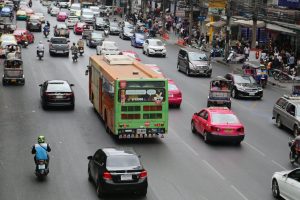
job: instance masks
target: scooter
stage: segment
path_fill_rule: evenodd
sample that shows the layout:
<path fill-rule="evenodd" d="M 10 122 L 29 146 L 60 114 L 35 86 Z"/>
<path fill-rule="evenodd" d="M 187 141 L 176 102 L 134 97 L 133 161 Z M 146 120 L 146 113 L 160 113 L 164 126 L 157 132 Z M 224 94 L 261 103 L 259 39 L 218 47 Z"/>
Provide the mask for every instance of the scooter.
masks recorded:
<path fill-rule="evenodd" d="M 236 52 L 233 50 L 231 50 L 229 55 L 226 61 L 228 62 L 226 63 L 228 63 L 233 60 L 236 56 Z"/>
<path fill-rule="evenodd" d="M 105 28 L 104 31 L 104 35 L 106 38 L 109 34 L 109 28 Z"/>
<path fill-rule="evenodd" d="M 44 31 L 44 35 L 46 39 L 47 38 L 49 34 L 49 31 Z"/>
<path fill-rule="evenodd" d="M 47 162 L 49 161 L 45 160 L 37 160 L 36 165 L 36 169 L 35 173 L 38 178 L 42 178 L 47 176 L 49 172 L 48 164 Z"/>
<path fill-rule="evenodd" d="M 40 61 L 41 59 L 42 61 L 42 59 L 44 55 L 44 51 L 38 51 L 37 55 Z"/>
<path fill-rule="evenodd" d="M 82 56 L 84 52 L 84 48 L 82 47 L 78 47 L 80 56 Z"/>
<path fill-rule="evenodd" d="M 77 62 L 78 60 L 78 54 L 77 53 L 73 53 L 72 56 L 72 58 L 73 62 Z"/>
<path fill-rule="evenodd" d="M 23 48 L 27 48 L 28 44 L 28 41 L 23 41 L 22 40 L 21 45 Z"/>

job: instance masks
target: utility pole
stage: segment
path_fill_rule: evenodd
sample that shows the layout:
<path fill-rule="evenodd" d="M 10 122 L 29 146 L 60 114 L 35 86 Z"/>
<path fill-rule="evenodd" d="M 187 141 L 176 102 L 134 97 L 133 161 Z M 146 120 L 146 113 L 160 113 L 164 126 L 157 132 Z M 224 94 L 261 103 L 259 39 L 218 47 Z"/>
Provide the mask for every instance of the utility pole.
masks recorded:
<path fill-rule="evenodd" d="M 256 42 L 257 38 L 256 40 L 257 27 L 258 13 L 257 0 L 253 0 L 253 5 L 254 3 L 253 7 L 252 18 L 253 22 L 252 31 L 252 35 L 251 48 L 256 48 Z"/>
<path fill-rule="evenodd" d="M 166 25 L 165 27 L 166 21 L 166 15 L 165 17 L 166 13 L 165 9 L 166 10 L 165 8 L 166 0 L 162 0 L 162 5 L 161 6 L 163 10 L 162 17 L 162 30 L 164 34 L 166 30 Z"/>
<path fill-rule="evenodd" d="M 190 5 L 189 14 L 189 28 L 188 32 L 189 32 L 188 44 L 192 43 L 191 42 L 191 37 L 193 33 L 192 34 L 193 19 L 193 0 L 189 0 L 189 7 Z"/>
<path fill-rule="evenodd" d="M 226 60 L 229 55 L 230 39 L 230 31 L 231 33 L 230 21 L 232 13 L 231 12 L 231 0 L 229 0 L 227 1 L 226 10 L 226 37 L 225 54 L 224 59 Z"/>

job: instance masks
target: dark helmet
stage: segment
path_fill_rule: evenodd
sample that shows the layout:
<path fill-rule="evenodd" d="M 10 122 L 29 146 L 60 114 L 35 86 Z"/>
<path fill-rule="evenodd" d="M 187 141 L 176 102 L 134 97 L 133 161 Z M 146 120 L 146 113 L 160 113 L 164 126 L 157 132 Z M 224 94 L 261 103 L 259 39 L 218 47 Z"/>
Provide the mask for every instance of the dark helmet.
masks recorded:
<path fill-rule="evenodd" d="M 74 47 L 76 45 L 74 41 L 73 44 Z"/>

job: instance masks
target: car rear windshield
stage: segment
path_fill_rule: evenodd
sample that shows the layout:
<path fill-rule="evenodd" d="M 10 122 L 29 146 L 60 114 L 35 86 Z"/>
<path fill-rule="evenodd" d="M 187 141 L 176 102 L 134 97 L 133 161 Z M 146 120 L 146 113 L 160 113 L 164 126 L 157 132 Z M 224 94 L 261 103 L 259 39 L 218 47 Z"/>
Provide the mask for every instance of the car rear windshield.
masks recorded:
<path fill-rule="evenodd" d="M 109 156 L 107 159 L 107 167 L 116 168 L 129 168 L 140 167 L 140 162 L 137 156 L 135 155 L 116 155 L 112 156 Z"/>
<path fill-rule="evenodd" d="M 234 79 L 235 77 L 235 82 L 238 83 L 256 83 L 255 79 L 251 76 L 243 76 L 235 75 Z"/>
<path fill-rule="evenodd" d="M 195 52 L 190 52 L 189 55 L 189 59 L 192 61 L 208 61 L 206 54 L 199 53 Z"/>
<path fill-rule="evenodd" d="M 63 38 L 56 38 L 54 39 L 53 39 L 50 41 L 54 44 L 67 44 L 67 40 Z"/>
<path fill-rule="evenodd" d="M 237 117 L 233 114 L 227 114 L 213 113 L 212 116 L 212 123 L 221 124 L 235 124 L 240 123 Z"/>
<path fill-rule="evenodd" d="M 64 83 L 48 83 L 47 90 L 47 92 L 72 92 L 70 86 L 68 84 Z"/>
<path fill-rule="evenodd" d="M 168 84 L 168 90 L 171 91 L 177 91 L 178 89 L 176 85 L 172 84 Z"/>

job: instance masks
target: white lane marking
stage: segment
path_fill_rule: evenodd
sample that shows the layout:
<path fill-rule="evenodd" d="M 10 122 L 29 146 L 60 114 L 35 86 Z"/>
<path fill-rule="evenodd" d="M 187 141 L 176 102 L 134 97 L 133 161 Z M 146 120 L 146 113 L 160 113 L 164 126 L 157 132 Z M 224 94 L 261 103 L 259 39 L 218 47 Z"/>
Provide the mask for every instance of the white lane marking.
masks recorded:
<path fill-rule="evenodd" d="M 284 170 L 288 170 L 287 169 L 277 162 L 273 160 L 272 159 L 273 164 L 274 164 L 278 166 Z"/>
<path fill-rule="evenodd" d="M 214 172 L 223 180 L 225 180 L 225 177 L 219 172 L 210 164 L 205 160 L 201 160 Z"/>
<path fill-rule="evenodd" d="M 247 196 L 246 198 L 245 196 L 242 192 L 237 189 L 234 185 L 231 185 L 231 188 L 237 192 L 244 200 L 248 200 Z"/>
<path fill-rule="evenodd" d="M 174 129 L 170 128 L 168 129 L 173 132 L 174 135 L 178 138 L 179 138 L 180 142 L 182 142 L 195 156 L 199 156 L 198 152 L 195 150 L 189 145 L 185 142 L 184 141 L 176 132 Z"/>
<path fill-rule="evenodd" d="M 258 149 L 254 146 L 246 142 L 242 142 L 247 145 L 254 150 L 260 154 L 264 157 L 266 156 L 265 153 L 264 153 Z"/>

